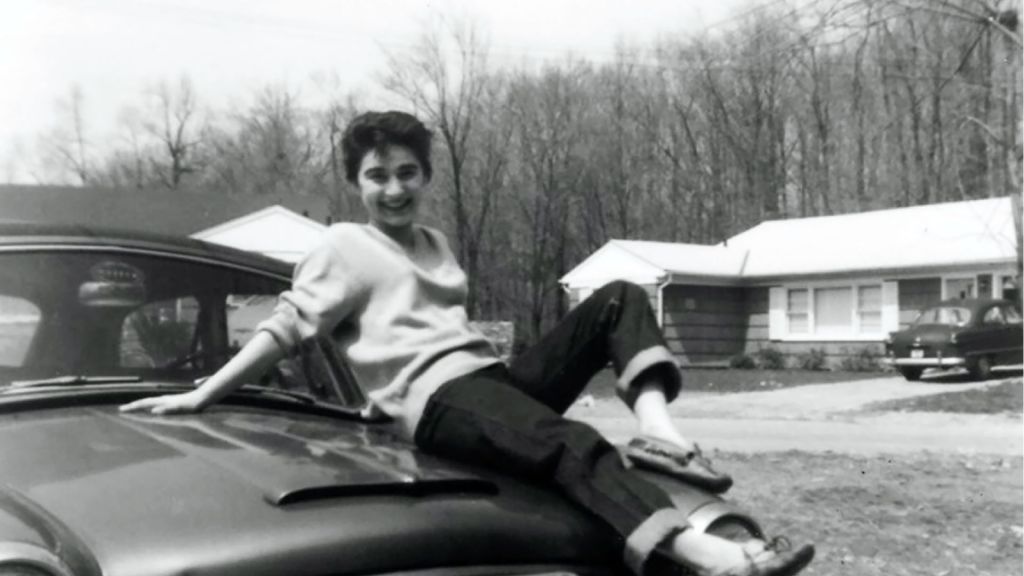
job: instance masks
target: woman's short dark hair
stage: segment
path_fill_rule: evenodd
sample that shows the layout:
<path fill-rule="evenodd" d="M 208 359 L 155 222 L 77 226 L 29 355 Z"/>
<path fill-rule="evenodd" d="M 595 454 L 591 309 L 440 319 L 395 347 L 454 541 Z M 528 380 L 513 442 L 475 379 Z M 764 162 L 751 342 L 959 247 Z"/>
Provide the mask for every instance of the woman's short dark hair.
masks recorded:
<path fill-rule="evenodd" d="M 430 151 L 432 134 L 419 119 L 410 114 L 398 111 L 366 112 L 353 119 L 346 128 L 341 142 L 346 179 L 353 184 L 357 183 L 359 168 L 364 157 L 369 151 L 374 150 L 383 155 L 391 145 L 406 146 L 420 163 L 425 177 L 429 180 L 432 176 L 432 167 L 430 159 Z"/>

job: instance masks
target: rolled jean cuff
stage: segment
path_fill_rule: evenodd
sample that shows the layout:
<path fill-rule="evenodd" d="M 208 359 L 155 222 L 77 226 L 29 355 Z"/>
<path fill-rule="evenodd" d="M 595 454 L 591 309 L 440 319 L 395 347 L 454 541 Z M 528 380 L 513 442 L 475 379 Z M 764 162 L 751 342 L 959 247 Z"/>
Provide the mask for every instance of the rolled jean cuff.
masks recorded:
<path fill-rule="evenodd" d="M 647 369 L 659 364 L 666 364 L 666 373 L 669 380 L 664 383 L 665 387 L 664 391 L 666 399 L 670 402 L 676 398 L 681 388 L 682 380 L 675 358 L 665 346 L 657 345 L 640 351 L 631 358 L 617 378 L 617 393 L 629 407 L 633 407 L 639 391 L 634 384 L 637 377 Z"/>
<path fill-rule="evenodd" d="M 680 510 L 673 508 L 664 508 L 654 513 L 639 525 L 626 539 L 624 555 L 624 562 L 634 575 L 642 575 L 646 563 L 651 554 L 656 548 L 690 527 L 686 515 Z"/>

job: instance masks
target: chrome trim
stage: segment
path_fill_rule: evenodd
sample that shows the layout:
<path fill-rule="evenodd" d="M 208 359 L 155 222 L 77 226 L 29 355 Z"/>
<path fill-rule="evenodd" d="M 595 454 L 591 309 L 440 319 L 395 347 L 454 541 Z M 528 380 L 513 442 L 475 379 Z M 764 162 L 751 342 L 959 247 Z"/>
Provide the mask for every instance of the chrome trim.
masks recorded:
<path fill-rule="evenodd" d="M 291 276 L 283 274 L 279 274 L 255 267 L 228 261 L 214 257 L 207 257 L 168 250 L 139 248 L 134 248 L 112 245 L 97 244 L 93 245 L 81 244 L 20 244 L 16 245 L 0 246 L 0 253 L 15 252 L 110 252 L 161 257 L 186 261 L 220 266 L 260 275 L 277 280 L 291 281 Z M 288 264 L 282 261 L 283 266 Z"/>
<path fill-rule="evenodd" d="M 944 367 L 955 366 L 961 366 L 966 365 L 966 359 L 958 357 L 944 357 L 942 358 L 911 358 L 885 359 L 886 363 L 896 366 L 921 366 L 925 367 L 934 366 L 940 366 Z"/>
<path fill-rule="evenodd" d="M 0 573 L 2 573 L 4 565 L 16 563 L 25 565 L 45 571 L 55 576 L 74 576 L 71 570 L 57 555 L 46 549 L 36 545 L 19 542 L 0 542 Z"/>

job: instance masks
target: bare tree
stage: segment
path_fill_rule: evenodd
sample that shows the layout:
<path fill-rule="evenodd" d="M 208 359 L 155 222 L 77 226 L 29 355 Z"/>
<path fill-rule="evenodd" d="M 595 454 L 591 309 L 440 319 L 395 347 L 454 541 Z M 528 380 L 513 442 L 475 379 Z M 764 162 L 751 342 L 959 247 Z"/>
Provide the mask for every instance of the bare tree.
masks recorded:
<path fill-rule="evenodd" d="M 520 251 L 526 286 L 527 334 L 534 338 L 541 333 L 548 318 L 561 316 L 565 305 L 556 280 L 568 271 L 569 262 L 572 198 L 578 197 L 586 165 L 580 152 L 583 128 L 588 122 L 584 112 L 590 107 L 584 95 L 585 78 L 591 70 L 582 64 L 571 63 L 564 68 L 548 68 L 536 80 L 521 74 L 516 77 L 511 88 L 512 111 L 516 124 L 516 151 L 518 166 L 517 193 L 514 200 L 521 232 L 514 235 L 514 250 Z"/>
<path fill-rule="evenodd" d="M 59 99 L 56 104 L 57 125 L 42 139 L 41 146 L 44 150 L 45 160 L 62 178 L 69 174 L 82 186 L 90 182 L 94 163 L 92 155 L 91 144 L 87 138 L 84 116 L 84 97 L 81 88 L 77 84 L 72 86 L 66 98 Z"/>
<path fill-rule="evenodd" d="M 410 51 L 389 56 L 388 71 L 382 82 L 385 87 L 403 99 L 434 126 L 441 136 L 446 160 L 445 166 L 448 179 L 446 189 L 454 222 L 455 240 L 459 257 L 469 276 L 469 293 L 466 308 L 472 316 L 477 312 L 476 278 L 479 267 L 480 243 L 488 220 L 493 188 L 475 187 L 466 177 L 473 159 L 471 152 L 477 124 L 483 111 L 480 102 L 488 86 L 486 43 L 474 23 L 451 20 L 440 20 L 427 30 Z"/>
<path fill-rule="evenodd" d="M 299 194 L 327 194 L 325 181 L 330 170 L 325 168 L 326 144 L 317 139 L 316 117 L 311 111 L 301 106 L 296 95 L 283 86 L 267 86 L 260 90 L 249 108 L 230 116 L 219 126 L 210 126 L 204 131 L 203 140 L 209 148 L 209 159 L 203 161 L 211 173 L 204 180 L 206 186 L 233 193 L 275 194 L 281 196 Z"/>
<path fill-rule="evenodd" d="M 341 146 L 344 130 L 348 123 L 356 114 L 357 107 L 353 95 L 349 95 L 343 100 L 333 99 L 320 114 L 320 130 L 324 131 L 320 139 L 328 141 L 325 169 L 330 174 L 329 204 L 330 216 L 333 221 L 338 221 L 351 216 L 354 211 L 353 205 L 349 201 L 349 196 L 346 192 L 347 187 Z"/>
<path fill-rule="evenodd" d="M 175 190 L 180 187 L 185 176 L 199 170 L 194 150 L 201 145 L 202 126 L 198 114 L 198 103 L 193 84 L 186 76 L 179 79 L 176 89 L 172 89 L 166 82 L 162 82 L 150 90 L 149 97 L 152 101 L 150 119 L 143 124 L 146 131 L 159 142 L 164 154 L 151 159 L 153 171 L 163 186 Z"/>

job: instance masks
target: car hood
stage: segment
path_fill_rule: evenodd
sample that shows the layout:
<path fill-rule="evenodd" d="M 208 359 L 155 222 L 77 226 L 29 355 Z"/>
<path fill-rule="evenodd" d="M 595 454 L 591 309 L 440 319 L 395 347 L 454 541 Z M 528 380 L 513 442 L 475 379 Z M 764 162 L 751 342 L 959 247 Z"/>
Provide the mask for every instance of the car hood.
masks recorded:
<path fill-rule="evenodd" d="M 118 414 L 113 406 L 19 412 L 0 418 L 0 531 L 0 540 L 25 537 L 26 525 L 40 535 L 37 539 L 52 548 L 80 548 L 100 565 L 105 575 L 165 575 L 212 571 L 255 575 L 319 573 L 379 572 L 434 565 L 545 562 L 605 563 L 615 548 L 608 533 L 581 511 L 540 488 L 424 455 L 397 438 L 389 427 L 310 415 L 222 406 L 197 416 L 159 417 Z M 15 503 L 16 513 L 3 514 L 4 503 Z"/>

